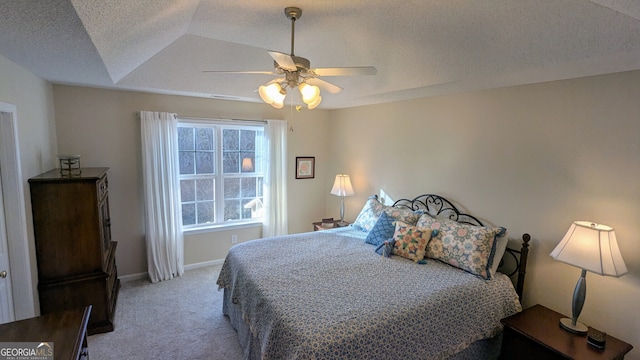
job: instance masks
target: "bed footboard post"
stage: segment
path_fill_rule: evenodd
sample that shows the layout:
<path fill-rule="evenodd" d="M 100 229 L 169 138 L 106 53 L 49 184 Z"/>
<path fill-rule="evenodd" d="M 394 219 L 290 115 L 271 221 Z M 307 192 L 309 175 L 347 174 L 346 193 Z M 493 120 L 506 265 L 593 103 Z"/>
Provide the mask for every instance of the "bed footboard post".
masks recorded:
<path fill-rule="evenodd" d="M 518 270 L 518 277 L 516 291 L 519 297 L 520 302 L 522 302 L 523 290 L 524 284 L 524 280 L 526 272 L 529 242 L 531 238 L 529 234 L 525 233 L 522 237 L 523 242 L 522 243 L 522 247 L 520 251 L 520 258 Z"/>

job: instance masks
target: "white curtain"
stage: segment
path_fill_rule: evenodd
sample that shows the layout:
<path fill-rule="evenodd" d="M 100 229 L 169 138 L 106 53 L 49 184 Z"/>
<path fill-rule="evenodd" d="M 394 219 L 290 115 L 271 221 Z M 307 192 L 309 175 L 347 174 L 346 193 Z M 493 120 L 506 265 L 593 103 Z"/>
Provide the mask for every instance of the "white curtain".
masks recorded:
<path fill-rule="evenodd" d="M 171 113 L 140 111 L 141 127 L 143 180 L 145 203 L 145 233 L 147 252 L 148 271 L 151 282 L 156 282 L 171 279 L 184 273 L 184 255 L 180 195 L 177 125 L 176 115 Z"/>
<path fill-rule="evenodd" d="M 286 121 L 276 120 L 268 120 L 265 128 L 266 148 L 267 157 L 269 160 L 269 165 L 265 177 L 265 192 L 264 197 L 265 215 L 263 221 L 263 237 L 269 237 L 273 236 L 284 235 L 288 233 L 287 210 L 287 143 L 286 139 L 287 135 L 287 125 Z"/>

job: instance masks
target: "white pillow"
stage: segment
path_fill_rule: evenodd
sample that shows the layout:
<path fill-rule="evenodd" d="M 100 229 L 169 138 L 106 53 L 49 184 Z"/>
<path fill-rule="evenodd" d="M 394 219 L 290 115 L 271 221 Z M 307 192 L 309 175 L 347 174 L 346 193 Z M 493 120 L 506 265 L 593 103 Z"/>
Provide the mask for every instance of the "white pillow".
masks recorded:
<path fill-rule="evenodd" d="M 497 238 L 496 243 L 494 247 L 495 253 L 494 252 L 493 262 L 490 269 L 492 275 L 495 275 L 506 249 L 508 241 L 508 231 L 505 231 L 503 236 Z"/>

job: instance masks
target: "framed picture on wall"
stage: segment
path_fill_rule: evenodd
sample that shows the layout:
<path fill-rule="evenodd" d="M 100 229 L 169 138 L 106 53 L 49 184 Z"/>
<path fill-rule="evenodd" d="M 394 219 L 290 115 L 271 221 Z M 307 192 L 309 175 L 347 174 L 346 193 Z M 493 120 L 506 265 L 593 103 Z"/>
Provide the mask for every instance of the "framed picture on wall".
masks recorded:
<path fill-rule="evenodd" d="M 296 179 L 307 179 L 314 178 L 315 174 L 315 157 L 296 157 Z"/>

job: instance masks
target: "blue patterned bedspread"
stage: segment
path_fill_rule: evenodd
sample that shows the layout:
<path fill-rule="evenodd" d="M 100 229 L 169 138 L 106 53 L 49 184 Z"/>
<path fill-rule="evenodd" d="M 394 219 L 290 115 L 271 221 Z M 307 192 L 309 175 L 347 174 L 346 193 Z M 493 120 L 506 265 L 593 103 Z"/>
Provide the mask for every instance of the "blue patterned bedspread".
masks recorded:
<path fill-rule="evenodd" d="M 223 265 L 217 284 L 231 293 L 232 301 L 240 306 L 243 317 L 253 334 L 261 342 L 263 359 L 441 359 L 461 351 L 474 341 L 498 335 L 502 329 L 500 319 L 520 311 L 521 307 L 511 281 L 501 273 L 493 280 L 485 280 L 432 259 L 424 266 L 398 256 L 385 258 L 375 253 L 373 246 L 363 242 L 366 234 L 350 228 L 330 230 L 250 241 L 232 247 Z"/>

